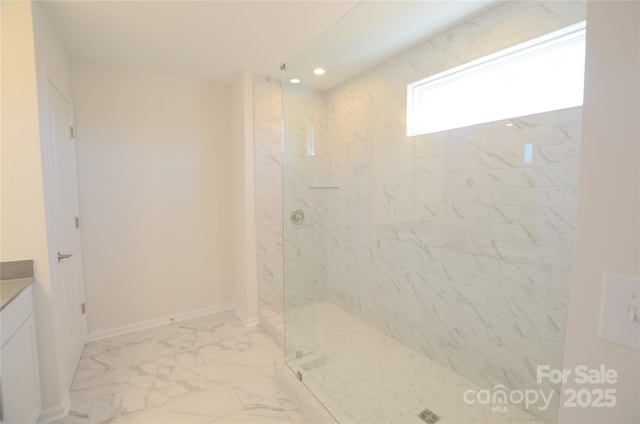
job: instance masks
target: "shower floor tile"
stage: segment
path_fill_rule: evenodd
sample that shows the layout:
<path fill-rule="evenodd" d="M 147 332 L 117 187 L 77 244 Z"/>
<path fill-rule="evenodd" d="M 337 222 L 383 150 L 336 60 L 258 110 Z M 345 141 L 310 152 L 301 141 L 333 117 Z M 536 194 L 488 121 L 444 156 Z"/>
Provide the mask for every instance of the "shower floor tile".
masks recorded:
<path fill-rule="evenodd" d="M 110 423 L 114 424 L 161 423 L 304 423 L 304 419 L 275 381 L 273 374 L 273 362 L 283 356 L 281 349 L 257 327 L 248 328 L 230 311 L 89 343 L 85 347 L 71 389 L 71 413 L 57 424 Z"/>
<path fill-rule="evenodd" d="M 520 409 L 510 405 L 507 412 L 493 412 L 490 405 L 466 404 L 461 397 L 467 389 L 480 390 L 478 386 L 385 335 L 329 302 L 320 302 L 291 312 L 290 318 L 294 328 L 286 330 L 295 333 L 296 318 L 303 317 L 308 321 L 299 328 L 313 328 L 312 335 L 305 340 L 301 332 L 287 335 L 305 347 L 304 353 L 324 357 L 324 361 L 317 361 L 315 366 L 305 366 L 305 356 L 297 360 L 293 357 L 287 362 L 293 369 L 302 373 L 303 381 L 340 423 L 404 423 L 425 424 L 418 415 L 427 408 L 439 417 L 438 424 L 457 423 L 543 423 L 539 419 Z"/>

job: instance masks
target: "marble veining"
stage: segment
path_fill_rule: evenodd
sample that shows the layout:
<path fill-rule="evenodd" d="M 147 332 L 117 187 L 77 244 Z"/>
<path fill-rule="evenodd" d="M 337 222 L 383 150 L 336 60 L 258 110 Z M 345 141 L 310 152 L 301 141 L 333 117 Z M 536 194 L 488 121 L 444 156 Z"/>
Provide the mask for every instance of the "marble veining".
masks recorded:
<path fill-rule="evenodd" d="M 258 287 L 259 305 L 261 310 L 270 310 L 281 314 L 283 310 L 282 210 L 282 158 L 281 135 L 281 90 L 280 81 L 266 76 L 254 75 L 253 81 L 254 93 L 254 152 L 256 212 L 255 210 L 256 226 Z"/>
<path fill-rule="evenodd" d="M 273 379 L 273 362 L 282 357 L 282 350 L 257 327 L 246 328 L 231 311 L 216 314 L 89 343 L 85 348 L 71 387 L 71 408 L 69 416 L 57 424 L 104 423 L 128 424 L 143 423 L 303 423 L 304 419 Z"/>
<path fill-rule="evenodd" d="M 304 87 L 285 87 L 281 101 L 284 117 L 283 191 L 285 211 L 299 207 L 305 211 L 309 222 L 297 227 L 284 220 L 284 245 L 285 309 L 301 309 L 326 300 L 436 363 L 485 388 L 501 384 L 510 389 L 536 388 L 535 365 L 546 364 L 557 369 L 562 363 L 576 214 L 581 137 L 582 107 L 577 107 L 413 137 L 406 137 L 406 94 L 407 84 L 586 19 L 584 1 L 525 1 L 502 3 L 423 42 L 359 76 L 323 93 Z M 297 341 L 313 349 L 322 318 L 308 311 L 286 321 L 288 343 Z M 540 419 L 554 421 L 559 406 L 556 398 L 546 411 L 534 411 Z M 356 391 L 370 392 L 371 386 L 367 378 L 343 383 Z M 305 190 L 310 186 L 338 186 L 337 190 Z M 313 155 L 308 149 L 313 139 Z"/>
<path fill-rule="evenodd" d="M 466 379 L 447 367 L 442 366 L 393 339 L 329 302 L 319 302 L 289 312 L 296 318 L 301 313 L 304 318 L 313 317 L 317 331 L 306 340 L 307 351 L 303 357 L 287 356 L 288 363 L 292 370 L 301 372 L 305 383 L 340 423 L 404 423 L 419 424 L 424 423 L 421 414 L 437 423 L 542 423 L 539 419 L 517 406 L 509 405 L 506 410 L 494 411 L 492 405 L 470 404 L 462 400 L 466 390 L 481 390 L 480 386 Z M 324 357 L 324 361 L 314 361 L 313 366 L 307 366 L 308 357 L 321 353 Z M 424 412 L 426 407 L 433 412 L 429 415 Z M 368 390 L 361 389 L 364 381 Z M 302 345 L 306 341 L 298 340 Z"/>

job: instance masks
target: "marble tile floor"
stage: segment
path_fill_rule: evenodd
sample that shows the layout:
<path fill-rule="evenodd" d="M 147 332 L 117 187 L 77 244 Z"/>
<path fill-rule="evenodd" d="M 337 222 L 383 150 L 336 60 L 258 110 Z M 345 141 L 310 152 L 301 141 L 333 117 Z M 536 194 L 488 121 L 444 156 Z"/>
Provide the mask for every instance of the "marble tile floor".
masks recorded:
<path fill-rule="evenodd" d="M 305 384 L 324 405 L 337 421 L 344 424 L 373 424 L 377 423 L 394 424 L 425 424 L 418 416 L 426 407 L 440 417 L 438 424 L 496 423 L 511 424 L 543 424 L 543 421 L 512 405 L 505 411 L 494 412 L 491 405 L 467 404 L 462 401 L 462 395 L 467 388 L 477 391 L 481 388 L 452 371 L 445 368 L 392 339 L 331 303 L 325 301 L 290 310 L 287 325 L 288 343 L 294 345 L 288 349 L 288 354 L 300 349 L 305 355 L 296 360 L 295 354 L 288 358 L 288 365 L 295 371 L 301 372 Z"/>
<path fill-rule="evenodd" d="M 113 424 L 156 423 L 243 423 L 250 424 L 273 423 L 305 423 L 304 418 L 273 379 L 273 361 L 283 356 L 281 349 L 258 327 L 246 328 L 233 312 L 223 312 L 207 316 L 89 343 L 85 348 L 71 388 L 71 412 L 57 424 L 108 423 Z"/>

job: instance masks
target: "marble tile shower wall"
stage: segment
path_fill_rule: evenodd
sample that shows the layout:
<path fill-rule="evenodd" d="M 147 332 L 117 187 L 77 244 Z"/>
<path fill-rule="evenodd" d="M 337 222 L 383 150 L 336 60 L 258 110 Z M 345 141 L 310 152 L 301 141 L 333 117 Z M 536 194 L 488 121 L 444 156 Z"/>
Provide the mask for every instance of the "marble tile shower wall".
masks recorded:
<path fill-rule="evenodd" d="M 281 80 L 254 74 L 254 135 L 256 214 L 257 261 L 258 275 L 258 290 L 261 309 L 270 309 L 282 314 L 283 310 L 282 202 L 281 104 Z"/>
<path fill-rule="evenodd" d="M 581 107 L 410 138 L 405 137 L 406 88 L 407 84 L 507 47 L 586 19 L 583 2 L 509 2 L 498 6 L 416 46 L 370 72 L 324 94 L 326 134 L 321 144 L 327 149 L 314 158 L 322 163 L 323 181 L 341 188 L 327 193 L 321 212 L 326 239 L 326 299 L 411 347 L 486 388 L 502 383 L 509 388 L 539 388 L 535 380 L 536 364 L 562 365 L 572 252 L 580 144 Z M 557 411 L 558 397 L 547 411 L 532 411 L 542 418 L 553 420 Z M 527 145 L 533 152 L 530 164 L 523 158 Z"/>

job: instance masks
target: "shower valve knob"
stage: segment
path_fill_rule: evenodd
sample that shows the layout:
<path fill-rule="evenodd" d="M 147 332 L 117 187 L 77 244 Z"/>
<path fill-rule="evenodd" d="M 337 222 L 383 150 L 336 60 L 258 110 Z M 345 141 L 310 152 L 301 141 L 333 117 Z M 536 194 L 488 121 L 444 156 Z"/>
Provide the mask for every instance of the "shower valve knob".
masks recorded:
<path fill-rule="evenodd" d="M 305 215 L 303 211 L 300 209 L 296 209 L 291 212 L 290 218 L 291 222 L 295 225 L 302 225 L 305 219 Z"/>

